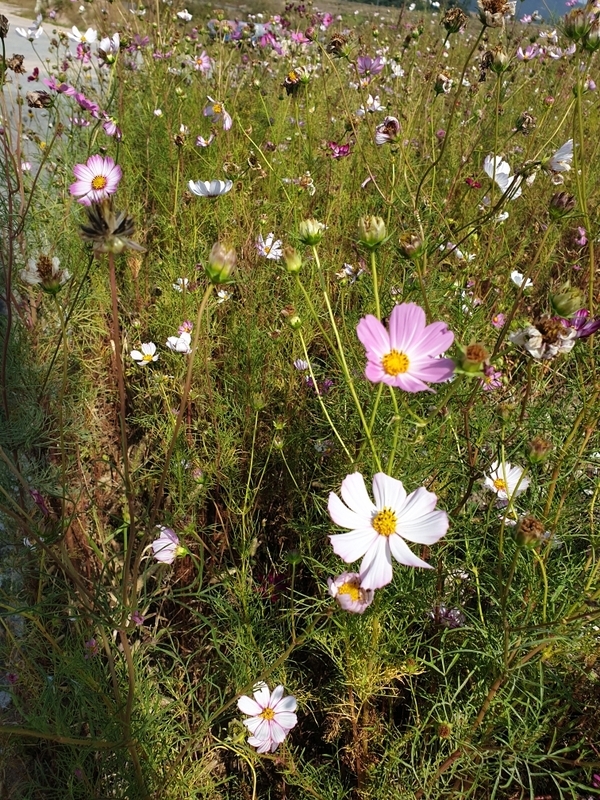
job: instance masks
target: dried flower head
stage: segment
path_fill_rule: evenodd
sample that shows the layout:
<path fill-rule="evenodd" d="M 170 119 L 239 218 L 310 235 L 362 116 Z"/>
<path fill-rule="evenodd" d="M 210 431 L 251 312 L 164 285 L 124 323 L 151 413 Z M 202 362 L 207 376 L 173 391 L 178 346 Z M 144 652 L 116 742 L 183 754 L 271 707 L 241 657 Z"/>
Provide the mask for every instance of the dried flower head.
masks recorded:
<path fill-rule="evenodd" d="M 505 22 L 505 18 L 514 16 L 516 7 L 516 0 L 477 0 L 480 19 L 483 25 L 487 27 L 503 27 Z"/>
<path fill-rule="evenodd" d="M 111 252 L 117 255 L 127 249 L 145 253 L 145 248 L 134 242 L 131 238 L 135 232 L 134 220 L 126 214 L 126 212 L 113 210 L 111 200 L 104 200 L 100 203 L 93 203 L 85 208 L 88 219 L 87 223 L 80 226 L 80 235 L 86 241 L 92 244 L 95 252 L 102 253 Z"/>
<path fill-rule="evenodd" d="M 60 261 L 56 256 L 52 257 L 46 254 L 41 254 L 36 258 L 32 258 L 28 260 L 27 267 L 20 272 L 21 279 L 27 284 L 40 286 L 42 290 L 50 294 L 56 294 L 69 279 L 71 276 L 68 270 L 60 268 Z"/>
<path fill-rule="evenodd" d="M 467 16 L 461 7 L 452 7 L 447 10 L 441 19 L 441 23 L 449 34 L 458 32 L 467 22 Z"/>
<path fill-rule="evenodd" d="M 336 33 L 331 38 L 326 48 L 326 52 L 337 57 L 348 57 L 350 51 L 349 38 L 340 33 Z"/>
<path fill-rule="evenodd" d="M 532 516 L 527 515 L 520 518 L 517 523 L 515 531 L 515 538 L 518 544 L 525 547 L 535 548 L 543 541 L 545 534 L 545 526 L 538 520 Z"/>

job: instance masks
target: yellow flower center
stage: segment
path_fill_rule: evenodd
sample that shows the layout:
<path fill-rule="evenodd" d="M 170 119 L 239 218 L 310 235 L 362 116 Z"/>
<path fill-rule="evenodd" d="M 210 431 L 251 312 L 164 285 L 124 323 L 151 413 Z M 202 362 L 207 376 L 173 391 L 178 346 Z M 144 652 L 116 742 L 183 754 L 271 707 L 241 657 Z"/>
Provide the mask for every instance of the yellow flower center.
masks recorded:
<path fill-rule="evenodd" d="M 507 492 L 507 482 L 502 479 L 496 479 L 492 482 L 495 488 L 498 492 L 503 491 Z"/>
<path fill-rule="evenodd" d="M 270 253 L 271 249 L 271 247 L 269 246 L 265 246 L 264 249 L 265 254 L 268 255 Z"/>
<path fill-rule="evenodd" d="M 355 602 L 359 600 L 361 596 L 361 591 L 359 587 L 355 583 L 351 582 L 347 582 L 338 587 L 338 594 L 343 595 L 348 595 Z"/>
<path fill-rule="evenodd" d="M 153 360 L 153 355 L 148 353 L 143 355 L 143 359 L 141 359 L 145 362 L 149 362 Z"/>
<path fill-rule="evenodd" d="M 376 532 L 380 535 L 388 537 L 396 532 L 397 518 L 395 512 L 387 508 L 385 508 L 376 514 L 371 523 Z"/>
<path fill-rule="evenodd" d="M 108 182 L 106 177 L 102 175 L 98 175 L 93 178 L 91 182 L 92 189 L 97 191 L 105 188 Z"/>
<path fill-rule="evenodd" d="M 266 720 L 271 720 L 275 717 L 275 712 L 269 707 L 268 707 L 264 709 L 263 710 L 259 716 Z"/>
<path fill-rule="evenodd" d="M 298 77 L 295 71 L 290 71 L 288 74 L 288 79 L 292 82 L 296 82 L 298 79 Z"/>
<path fill-rule="evenodd" d="M 213 106 L 213 113 L 219 115 L 217 114 L 221 114 L 223 109 L 221 104 L 219 103 L 214 103 Z"/>
<path fill-rule="evenodd" d="M 392 350 L 382 357 L 382 365 L 385 372 L 389 375 L 394 376 L 405 373 L 408 371 L 410 363 L 408 356 L 400 351 Z"/>

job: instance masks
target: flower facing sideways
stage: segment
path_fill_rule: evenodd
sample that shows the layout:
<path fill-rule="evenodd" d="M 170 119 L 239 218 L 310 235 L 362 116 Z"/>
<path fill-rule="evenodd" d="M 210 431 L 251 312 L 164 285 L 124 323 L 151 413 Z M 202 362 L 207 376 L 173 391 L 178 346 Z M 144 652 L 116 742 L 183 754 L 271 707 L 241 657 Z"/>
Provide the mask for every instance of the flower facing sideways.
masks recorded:
<path fill-rule="evenodd" d="M 365 377 L 375 383 L 384 383 L 411 392 L 430 390 L 426 382 L 437 383 L 448 380 L 454 372 L 454 362 L 448 358 L 439 358 L 453 343 L 454 335 L 442 321 L 426 325 L 425 310 L 413 303 L 395 305 L 390 316 L 388 331 L 375 316 L 367 315 L 357 325 L 357 335 L 366 350 L 367 362 Z"/>
<path fill-rule="evenodd" d="M 336 599 L 342 609 L 351 613 L 355 613 L 362 614 L 373 601 L 374 593 L 373 589 L 364 589 L 361 584 L 360 574 L 356 573 L 351 573 L 345 572 L 333 579 L 328 577 L 328 589 L 331 596 Z"/>
<path fill-rule="evenodd" d="M 185 555 L 188 551 L 180 543 L 178 537 L 172 529 L 164 526 L 156 526 L 160 531 L 160 535 L 152 543 L 152 548 L 154 556 L 156 560 L 163 563 L 172 564 L 176 558 Z"/>
<path fill-rule="evenodd" d="M 190 180 L 188 184 L 189 190 L 195 195 L 203 197 L 215 197 L 223 195 L 229 192 L 233 186 L 233 182 L 230 180 L 223 181 L 216 179 L 209 181 L 203 181 L 201 180 L 195 181 Z"/>
<path fill-rule="evenodd" d="M 350 533 L 329 536 L 335 553 L 348 564 L 363 558 L 360 569 L 360 585 L 362 590 L 373 590 L 389 584 L 393 578 L 392 558 L 407 566 L 430 568 L 429 564 L 419 558 L 410 550 L 405 540 L 426 545 L 434 544 L 446 533 L 449 524 L 446 512 L 434 509 L 437 502 L 436 495 L 422 487 L 407 495 L 402 482 L 383 473 L 377 473 L 373 479 L 373 491 L 375 502 L 371 501 L 366 489 L 363 476 L 357 472 L 345 477 L 341 487 L 342 500 L 334 492 L 329 495 L 328 510 L 333 522 L 341 527 L 350 529 Z"/>
<path fill-rule="evenodd" d="M 240 711 L 249 717 L 243 721 L 251 734 L 247 741 L 250 745 L 257 748 L 258 753 L 274 752 L 285 739 L 289 732 L 297 723 L 296 708 L 297 704 L 294 696 L 283 697 L 285 688 L 279 684 L 271 693 L 265 682 L 259 682 L 254 686 L 253 693 L 254 697 L 240 696 L 237 704 Z"/>
<path fill-rule="evenodd" d="M 71 277 L 69 271 L 60 267 L 60 261 L 57 256 L 51 257 L 45 254 L 41 254 L 36 258 L 29 258 L 26 268 L 20 271 L 21 280 L 30 285 L 38 285 L 46 292 L 50 294 L 56 294 L 61 288 Z"/>
<path fill-rule="evenodd" d="M 191 334 L 185 331 L 177 336 L 167 337 L 166 346 L 172 351 L 186 355 L 190 354 L 192 352 L 191 347 Z"/>
<path fill-rule="evenodd" d="M 497 494 L 500 499 L 505 500 L 510 500 L 526 491 L 530 483 L 529 478 L 523 476 L 523 469 L 518 466 L 513 466 L 507 462 L 501 462 L 494 461 L 491 465 L 490 470 L 485 479 L 484 486 Z"/>

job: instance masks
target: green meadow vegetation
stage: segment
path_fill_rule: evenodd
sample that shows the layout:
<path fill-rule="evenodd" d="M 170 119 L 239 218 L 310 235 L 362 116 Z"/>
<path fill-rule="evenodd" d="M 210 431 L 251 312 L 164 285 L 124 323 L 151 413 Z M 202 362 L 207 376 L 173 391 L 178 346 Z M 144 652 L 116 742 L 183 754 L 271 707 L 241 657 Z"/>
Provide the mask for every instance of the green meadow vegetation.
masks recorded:
<path fill-rule="evenodd" d="M 92 0 L 69 35 L 53 30 L 53 10 L 23 33 L 23 52 L 34 58 L 40 36 L 51 37 L 50 57 L 32 71 L 3 51 L 0 204 L 2 282 L 0 376 L 0 796 L 22 799 L 289 800 L 587 799 L 600 794 L 600 625 L 598 275 L 600 120 L 596 84 L 600 28 L 598 3 L 568 9 L 555 26 L 525 17 L 506 0 L 482 0 L 477 14 L 441 7 L 328 11 L 303 2 L 237 19 L 231 11 L 188 9 L 162 2 L 128 7 Z"/>

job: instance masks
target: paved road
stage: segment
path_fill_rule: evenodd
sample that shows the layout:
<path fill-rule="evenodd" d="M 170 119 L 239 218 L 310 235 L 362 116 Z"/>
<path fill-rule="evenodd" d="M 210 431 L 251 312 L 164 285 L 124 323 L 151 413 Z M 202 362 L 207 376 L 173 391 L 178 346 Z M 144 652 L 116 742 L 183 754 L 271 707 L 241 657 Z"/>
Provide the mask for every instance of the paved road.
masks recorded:
<path fill-rule="evenodd" d="M 40 72 L 46 72 L 42 68 L 44 60 L 52 55 L 49 50 L 50 43 L 54 30 L 68 30 L 55 25 L 50 21 L 43 21 L 42 26 L 44 32 L 40 38 L 31 43 L 26 39 L 17 34 L 15 29 L 18 27 L 26 29 L 34 24 L 35 18 L 32 11 L 31 16 L 18 14 L 14 7 L 0 3 L 0 13 L 7 17 L 10 26 L 5 42 L 6 57 L 10 58 L 14 52 L 24 56 L 24 67 L 29 73 L 36 66 L 40 67 Z M 9 75 L 15 75 L 9 71 Z"/>

